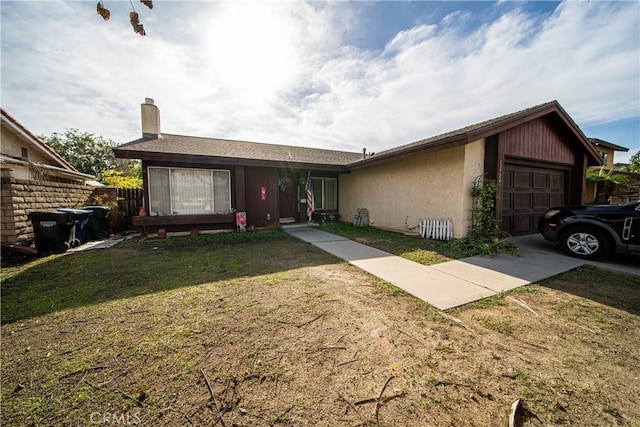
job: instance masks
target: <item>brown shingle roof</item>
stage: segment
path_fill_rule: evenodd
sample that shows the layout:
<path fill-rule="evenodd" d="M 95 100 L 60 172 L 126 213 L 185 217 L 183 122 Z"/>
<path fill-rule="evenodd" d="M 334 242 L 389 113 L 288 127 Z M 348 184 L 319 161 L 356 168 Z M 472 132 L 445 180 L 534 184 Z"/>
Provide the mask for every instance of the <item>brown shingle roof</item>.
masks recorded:
<path fill-rule="evenodd" d="M 168 155 L 178 155 L 199 156 L 234 159 L 258 160 L 269 162 L 281 162 L 322 165 L 336 165 L 343 166 L 362 158 L 362 154 L 358 153 L 323 149 L 261 143 L 233 140 L 196 137 L 168 134 L 162 134 L 158 139 L 140 139 L 114 148 L 114 152 L 120 157 L 128 152 L 132 154 L 157 153 Z"/>
<path fill-rule="evenodd" d="M 548 114 L 555 114 L 569 127 L 576 138 L 586 151 L 591 154 L 591 162 L 599 162 L 599 156 L 577 125 L 556 100 L 524 109 L 519 111 L 494 118 L 455 130 L 377 153 L 373 156 L 358 160 L 349 166 L 352 168 L 359 168 L 382 162 L 423 150 L 437 150 L 471 142 L 498 133 L 522 123 Z"/>
<path fill-rule="evenodd" d="M 200 156 L 207 158 L 230 159 L 250 161 L 288 163 L 338 167 L 346 169 L 365 167 L 423 150 L 437 150 L 471 142 L 503 131 L 524 122 L 549 114 L 555 114 L 570 128 L 576 139 L 592 157 L 592 161 L 599 162 L 599 156 L 580 129 L 556 100 L 508 114 L 425 139 L 396 147 L 363 159 L 362 153 L 349 152 L 292 146 L 240 141 L 194 137 L 164 134 L 157 139 L 139 139 L 113 149 L 117 157 L 127 157 L 142 158 L 150 154 L 171 155 Z"/>

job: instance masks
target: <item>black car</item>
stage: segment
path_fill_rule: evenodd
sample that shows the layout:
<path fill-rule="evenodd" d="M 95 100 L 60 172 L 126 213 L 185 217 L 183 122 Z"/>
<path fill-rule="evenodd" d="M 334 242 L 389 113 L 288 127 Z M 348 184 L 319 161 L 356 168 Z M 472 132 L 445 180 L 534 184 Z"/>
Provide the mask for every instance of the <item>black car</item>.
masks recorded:
<path fill-rule="evenodd" d="M 538 229 L 547 241 L 559 242 L 564 251 L 572 256 L 584 259 L 594 259 L 606 255 L 611 252 L 618 253 L 640 252 L 640 201 L 615 205 L 596 205 L 555 207 L 548 209 L 538 222 Z"/>

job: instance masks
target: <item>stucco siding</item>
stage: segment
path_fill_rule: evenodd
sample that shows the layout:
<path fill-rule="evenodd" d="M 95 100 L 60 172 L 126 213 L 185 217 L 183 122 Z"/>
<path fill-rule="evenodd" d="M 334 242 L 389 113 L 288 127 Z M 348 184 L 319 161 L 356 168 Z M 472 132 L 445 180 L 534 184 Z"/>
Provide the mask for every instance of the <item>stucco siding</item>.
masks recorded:
<path fill-rule="evenodd" d="M 11 133 L 8 129 L 3 126 L 2 128 L 1 145 L 1 153 L 9 157 L 21 159 L 22 153 L 22 148 L 27 148 L 28 160 L 34 163 L 46 164 L 50 164 L 51 161 L 38 152 L 31 146 L 23 142 L 17 137 Z M 13 176 L 19 179 L 30 179 L 31 175 L 30 168 L 26 165 L 18 165 L 14 164 L 9 167 L 13 172 Z"/>
<path fill-rule="evenodd" d="M 28 157 L 30 161 L 43 164 L 52 164 L 52 162 L 34 149 L 33 147 L 21 141 L 14 135 L 10 133 L 7 129 L 3 127 L 2 132 L 1 144 L 2 148 L 2 154 L 4 154 L 13 157 L 20 158 L 22 154 L 22 148 L 27 148 L 28 152 Z"/>
<path fill-rule="evenodd" d="M 473 207 L 473 198 L 471 194 L 471 190 L 475 179 L 484 173 L 484 160 L 485 146 L 484 139 L 465 145 L 464 168 L 464 173 L 462 185 L 462 192 L 465 196 L 461 198 L 462 207 L 461 205 L 462 213 L 461 226 L 458 230 L 463 230 L 465 236 L 471 225 L 471 210 Z M 456 233 L 456 237 L 460 237 Z"/>
<path fill-rule="evenodd" d="M 420 218 L 433 218 L 448 217 L 453 219 L 455 237 L 461 237 L 467 234 L 472 201 L 470 189 L 471 183 L 478 174 L 482 173 L 484 146 L 483 140 L 469 144 L 429 154 L 419 154 L 394 162 L 353 171 L 349 174 L 341 174 L 339 181 L 339 203 L 341 218 L 346 221 L 352 221 L 359 208 L 368 208 L 371 225 L 395 230 L 416 232 Z"/>

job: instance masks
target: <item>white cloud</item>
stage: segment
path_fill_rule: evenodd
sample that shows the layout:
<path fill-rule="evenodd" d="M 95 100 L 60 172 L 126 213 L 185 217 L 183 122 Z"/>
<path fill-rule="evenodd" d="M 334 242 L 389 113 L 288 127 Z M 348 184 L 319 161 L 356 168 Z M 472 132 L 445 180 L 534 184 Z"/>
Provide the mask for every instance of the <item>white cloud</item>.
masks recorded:
<path fill-rule="evenodd" d="M 595 124 L 638 115 L 640 98 L 639 4 L 635 2 L 563 2 L 549 18 L 515 9 L 471 31 L 469 11 L 452 12 L 439 23 L 409 27 L 388 41 L 384 50 L 370 51 L 344 45 L 345 34 L 359 22 L 349 3 L 235 2 L 159 2 L 152 11 L 139 10 L 148 35 L 143 37 L 133 34 L 128 22 L 128 2 L 111 2 L 112 19 L 104 23 L 95 13 L 93 2 L 2 2 L 2 106 L 37 134 L 74 127 L 122 142 L 139 137 L 139 105 L 145 97 L 154 97 L 162 115 L 162 129 L 167 132 L 360 151 L 361 146 L 378 151 L 557 98 L 579 124 Z"/>

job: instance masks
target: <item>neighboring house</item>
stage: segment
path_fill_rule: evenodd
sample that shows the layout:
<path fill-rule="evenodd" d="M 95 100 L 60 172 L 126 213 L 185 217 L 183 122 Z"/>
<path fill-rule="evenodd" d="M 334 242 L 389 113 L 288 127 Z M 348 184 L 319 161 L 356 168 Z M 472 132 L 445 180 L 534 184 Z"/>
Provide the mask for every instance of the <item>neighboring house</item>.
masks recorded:
<path fill-rule="evenodd" d="M 594 167 L 600 167 L 606 170 L 614 169 L 615 164 L 614 161 L 614 155 L 615 151 L 628 152 L 630 149 L 596 138 L 589 138 L 589 142 L 594 146 L 601 158 L 601 164 Z M 594 203 L 597 197 L 597 192 L 598 192 L 596 183 L 592 182 L 586 182 L 585 192 L 583 198 L 584 203 L 589 204 Z"/>
<path fill-rule="evenodd" d="M 600 156 L 602 160 L 601 166 L 608 170 L 614 168 L 614 155 L 615 151 L 628 152 L 630 149 L 596 138 L 589 138 L 589 142 L 592 143 L 595 148 Z"/>
<path fill-rule="evenodd" d="M 0 237 L 2 244 L 27 244 L 34 238 L 33 228 L 28 220 L 28 214 L 32 212 L 62 208 L 75 207 L 85 203 L 95 187 L 85 184 L 96 178 L 94 176 L 81 173 L 4 110 L 1 108 L 1 150 L 0 161 L 2 190 L 1 197 L 2 212 Z"/>
<path fill-rule="evenodd" d="M 536 232 L 536 220 L 549 206 L 570 203 L 581 203 L 587 166 L 601 164 L 598 153 L 559 103 L 554 101 L 430 138 L 374 154 L 347 152 L 250 142 L 161 134 L 159 111 L 150 98 L 142 106 L 142 138 L 114 148 L 115 157 L 142 159 L 145 200 L 148 216 L 134 218 L 134 224 L 156 228 L 231 228 L 235 226 L 235 212 L 246 212 L 247 224 L 258 227 L 275 226 L 282 222 L 306 222 L 306 201 L 304 189 L 308 175 L 314 188 L 315 210 L 338 212 L 342 220 L 352 221 L 360 208 L 368 209 L 370 223 L 378 227 L 400 230 L 414 230 L 421 218 L 452 218 L 455 238 L 465 236 L 469 230 L 473 200 L 471 190 L 474 179 L 484 174 L 498 182 L 496 214 L 501 221 L 502 229 L 514 235 Z"/>

